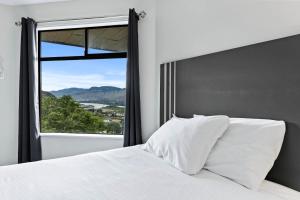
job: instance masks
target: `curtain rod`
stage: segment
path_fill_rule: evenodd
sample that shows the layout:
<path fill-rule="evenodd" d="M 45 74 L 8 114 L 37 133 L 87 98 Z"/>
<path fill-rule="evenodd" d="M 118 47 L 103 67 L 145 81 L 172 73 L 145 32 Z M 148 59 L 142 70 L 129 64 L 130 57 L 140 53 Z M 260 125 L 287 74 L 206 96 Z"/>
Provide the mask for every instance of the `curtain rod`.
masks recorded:
<path fill-rule="evenodd" d="M 96 19 L 106 18 L 115 17 L 126 17 L 129 15 L 108 15 L 106 16 L 94 17 L 78 18 L 59 19 L 53 20 L 49 20 L 37 21 L 37 23 L 47 23 L 54 22 L 71 21 L 83 20 Z M 146 17 L 147 13 L 143 10 L 139 13 L 138 12 L 138 16 L 143 19 Z M 18 21 L 14 23 L 16 24 L 14 25 L 18 26 L 22 26 L 22 22 L 20 21 Z"/>

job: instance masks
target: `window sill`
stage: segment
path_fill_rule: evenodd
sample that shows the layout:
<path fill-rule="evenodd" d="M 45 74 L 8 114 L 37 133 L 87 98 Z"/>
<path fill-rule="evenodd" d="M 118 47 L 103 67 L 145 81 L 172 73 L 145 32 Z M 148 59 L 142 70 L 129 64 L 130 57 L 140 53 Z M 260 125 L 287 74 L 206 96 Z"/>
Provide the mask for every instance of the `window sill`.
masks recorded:
<path fill-rule="evenodd" d="M 79 134 L 57 133 L 41 133 L 42 153 L 44 159 L 50 159 L 75 155 L 93 152 L 104 151 L 123 147 L 123 135 L 107 135 L 85 134 Z"/>

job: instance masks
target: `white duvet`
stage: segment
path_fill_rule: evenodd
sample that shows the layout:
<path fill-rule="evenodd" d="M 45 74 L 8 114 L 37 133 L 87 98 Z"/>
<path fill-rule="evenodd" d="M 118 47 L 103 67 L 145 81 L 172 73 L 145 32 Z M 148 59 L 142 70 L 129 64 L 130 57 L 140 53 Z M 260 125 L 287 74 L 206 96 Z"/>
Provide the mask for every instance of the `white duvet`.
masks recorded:
<path fill-rule="evenodd" d="M 131 148 L 118 149 L 104 152 L 100 152 L 65 158 L 11 166 L 4 167 L 0 167 L 0 200 L 201 200 L 280 200 L 281 198 L 275 194 L 267 190 L 263 190 L 256 192 L 250 190 L 227 179 L 204 170 L 199 174 L 195 176 L 190 176 L 183 173 L 172 167 L 160 159 L 140 149 L 140 147 L 129 147 Z"/>

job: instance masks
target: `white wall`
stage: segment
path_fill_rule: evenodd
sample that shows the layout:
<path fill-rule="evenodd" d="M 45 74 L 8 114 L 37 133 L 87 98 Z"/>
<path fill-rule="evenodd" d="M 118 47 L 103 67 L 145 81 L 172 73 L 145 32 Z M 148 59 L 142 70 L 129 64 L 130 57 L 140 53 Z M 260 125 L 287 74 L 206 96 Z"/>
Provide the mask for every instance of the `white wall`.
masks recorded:
<path fill-rule="evenodd" d="M 159 74 L 159 64 L 163 62 L 196 56 L 273 39 L 281 37 L 300 33 L 300 2 L 284 0 L 190 0 L 183 1 L 179 0 L 79 0 L 71 2 L 54 3 L 21 7 L 16 8 L 19 16 L 29 16 L 37 20 L 43 20 L 80 17 L 88 17 L 119 14 L 126 14 L 129 7 L 134 7 L 138 10 L 147 10 L 148 16 L 140 22 L 140 62 L 142 113 L 144 139 L 145 141 L 158 126 Z M 12 8 L 0 6 L 1 27 L 8 30 L 0 32 L 0 55 L 5 58 L 6 74 L 6 80 L 0 80 L 0 164 L 16 163 L 17 153 L 17 119 L 18 83 L 19 37 L 18 28 L 14 27 L 13 22 L 15 17 Z M 105 149 L 120 146 L 120 140 L 96 142 L 89 139 L 68 138 L 54 137 L 47 136 L 42 138 L 44 158 L 50 158 L 101 149 L 106 144 Z"/>
<path fill-rule="evenodd" d="M 95 135 L 82 135 L 78 134 L 74 135 L 66 134 L 42 134 L 42 149 L 43 159 L 51 159 L 61 157 L 76 155 L 84 153 L 94 152 L 106 150 L 110 149 L 119 148 L 123 145 L 123 136 Z"/>
<path fill-rule="evenodd" d="M 17 127 L 18 117 L 17 113 L 18 107 L 18 82 L 19 70 L 17 67 L 19 60 L 19 52 L 18 47 L 20 44 L 18 28 L 14 25 L 14 21 L 17 19 L 15 10 L 11 7 L 5 6 L 0 6 L 0 25 L 1 29 L 0 34 L 0 61 L 2 57 L 2 59 L 5 70 L 5 75 L 4 80 L 0 80 L 0 165 L 9 164 L 15 163 L 17 159 Z"/>
<path fill-rule="evenodd" d="M 156 37 L 157 41 L 157 64 L 164 62 L 197 56 L 209 53 L 237 47 L 300 33 L 300 1 L 294 0 L 189 0 L 185 1 L 179 0 L 159 0 L 157 4 L 157 33 Z"/>

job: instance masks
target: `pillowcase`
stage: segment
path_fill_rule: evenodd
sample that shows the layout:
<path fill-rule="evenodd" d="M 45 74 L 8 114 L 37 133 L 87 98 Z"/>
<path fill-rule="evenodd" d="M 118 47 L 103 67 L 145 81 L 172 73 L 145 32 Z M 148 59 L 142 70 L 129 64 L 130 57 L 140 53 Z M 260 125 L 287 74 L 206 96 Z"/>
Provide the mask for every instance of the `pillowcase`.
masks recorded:
<path fill-rule="evenodd" d="M 221 137 L 228 126 L 229 122 L 229 118 L 226 116 L 215 116 L 207 117 L 201 116 L 203 117 L 187 119 L 174 117 L 167 122 L 152 135 L 143 147 L 143 149 L 154 154 L 159 157 L 160 157 L 176 168 L 187 174 L 192 175 L 198 173 L 203 167 L 210 151 L 215 144 L 217 139 Z"/>
<path fill-rule="evenodd" d="M 219 139 L 209 156 L 204 167 L 205 168 L 215 173 L 233 180 L 238 183 L 245 186 L 250 189 L 257 190 L 271 169 L 280 151 L 283 141 L 285 133 L 285 125 L 284 121 L 280 121 L 260 119 L 230 118 L 230 123 L 222 138 Z"/>

